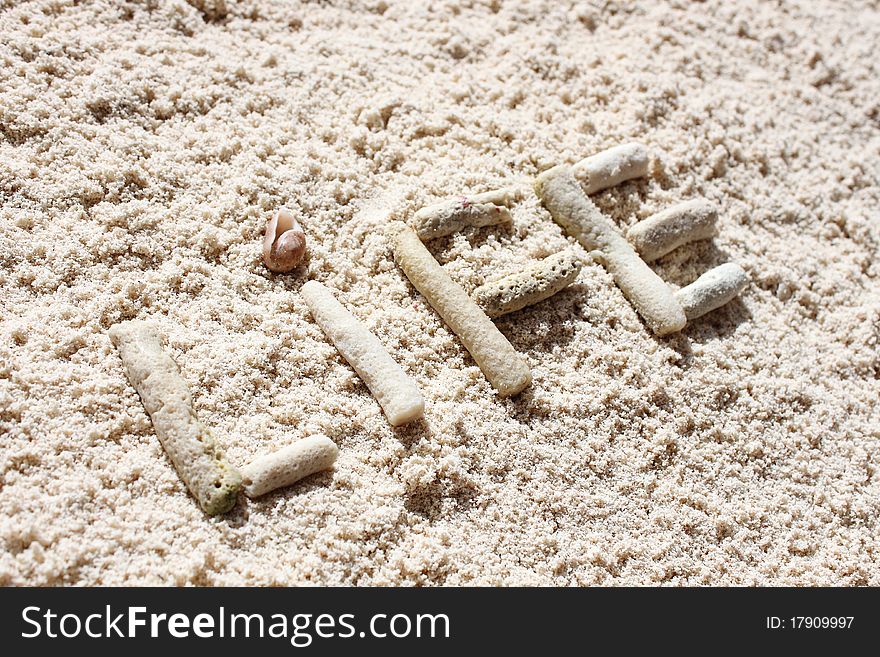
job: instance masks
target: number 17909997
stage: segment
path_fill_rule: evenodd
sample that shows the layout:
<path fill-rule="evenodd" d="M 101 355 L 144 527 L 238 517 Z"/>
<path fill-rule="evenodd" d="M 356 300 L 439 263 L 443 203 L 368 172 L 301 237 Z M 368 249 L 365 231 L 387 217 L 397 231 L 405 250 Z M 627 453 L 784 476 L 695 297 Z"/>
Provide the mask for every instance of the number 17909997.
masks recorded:
<path fill-rule="evenodd" d="M 774 616 L 768 616 L 766 619 L 766 625 L 767 629 L 851 629 L 855 616 L 794 616 L 785 618 Z"/>

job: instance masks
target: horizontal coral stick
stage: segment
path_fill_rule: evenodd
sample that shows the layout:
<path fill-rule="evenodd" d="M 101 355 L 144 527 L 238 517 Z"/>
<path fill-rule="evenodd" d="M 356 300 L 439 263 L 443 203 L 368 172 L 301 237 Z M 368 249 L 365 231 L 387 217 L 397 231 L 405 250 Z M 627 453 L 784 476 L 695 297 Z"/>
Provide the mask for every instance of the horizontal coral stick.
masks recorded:
<path fill-rule="evenodd" d="M 657 213 L 633 225 L 627 232 L 627 237 L 645 261 L 650 262 L 689 242 L 713 237 L 716 232 L 717 211 L 714 205 L 706 200 L 696 199 L 675 205 Z"/>
<path fill-rule="evenodd" d="M 311 474 L 330 468 L 336 460 L 339 451 L 336 445 L 328 436 L 316 435 L 305 438 L 277 451 L 258 457 L 241 469 L 244 485 L 244 491 L 247 496 L 252 498 L 260 496 L 281 487 L 290 485 Z"/>
<path fill-rule="evenodd" d="M 647 148 L 639 143 L 628 143 L 608 149 L 580 161 L 573 165 L 572 169 L 575 176 L 583 185 L 586 194 L 592 194 L 634 178 L 647 176 L 650 160 Z"/>
<path fill-rule="evenodd" d="M 583 266 L 581 260 L 572 252 L 564 251 L 530 264 L 520 270 L 496 280 L 490 281 L 474 290 L 473 297 L 489 317 L 498 317 L 521 309 L 546 299 L 562 290 L 576 279 Z"/>
<path fill-rule="evenodd" d="M 449 235 L 459 231 L 466 227 L 483 227 L 511 221 L 511 216 L 507 208 L 516 198 L 516 193 L 509 189 L 499 189 L 479 194 L 448 199 L 421 209 L 414 214 L 411 223 L 421 240 L 427 240 Z"/>
<path fill-rule="evenodd" d="M 725 263 L 706 272 L 692 283 L 676 292 L 676 297 L 682 305 L 689 321 L 693 320 L 729 302 L 743 290 L 748 282 L 748 277 L 745 271 L 738 265 L 734 263 Z"/>

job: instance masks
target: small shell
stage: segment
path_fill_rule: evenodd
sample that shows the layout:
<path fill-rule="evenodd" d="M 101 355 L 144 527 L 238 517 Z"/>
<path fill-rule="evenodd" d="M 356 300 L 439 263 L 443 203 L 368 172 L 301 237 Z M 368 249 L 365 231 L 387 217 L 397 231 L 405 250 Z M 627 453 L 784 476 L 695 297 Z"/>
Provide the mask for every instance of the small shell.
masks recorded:
<path fill-rule="evenodd" d="M 295 268 L 303 259 L 306 247 L 305 234 L 291 212 L 283 208 L 277 211 L 273 217 L 267 224 L 263 244 L 263 260 L 267 268 L 272 271 L 281 273 L 288 272 Z"/>

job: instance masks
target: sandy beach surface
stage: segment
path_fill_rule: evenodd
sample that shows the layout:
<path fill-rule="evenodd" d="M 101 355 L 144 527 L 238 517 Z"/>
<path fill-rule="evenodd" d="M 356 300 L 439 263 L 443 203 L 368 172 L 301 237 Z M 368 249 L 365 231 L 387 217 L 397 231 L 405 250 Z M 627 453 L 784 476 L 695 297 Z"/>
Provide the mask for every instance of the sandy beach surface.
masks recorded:
<path fill-rule="evenodd" d="M 880 66 L 880 11 L 871 2 L 619 2 L 366 0 L 362 2 L 0 0 L 0 585 L 115 584 L 614 585 L 619 584 L 880 585 L 880 263 Z M 540 171 L 637 139 L 655 156 L 650 175 L 592 197 L 621 229 L 677 202 L 704 197 L 720 207 L 718 237 L 682 247 L 651 266 L 676 289 L 724 261 L 740 263 L 752 281 L 741 297 L 668 338 L 654 337 L 600 265 L 591 262 L 565 292 L 495 322 L 531 367 L 534 383 L 514 399 L 499 399 L 466 351 L 392 261 L 386 226 L 441 198 L 510 184 L 524 186 Z M 112 324 L 134 318 L 153 320 L 192 390 L 196 410 L 235 465 L 314 433 L 327 434 L 341 450 L 336 468 L 211 518 L 203 514 L 173 469 L 107 335 Z M 423 422 L 393 430 L 373 397 L 311 319 L 298 290 L 310 278 L 323 282 L 372 330 L 419 385 L 428 403 Z M 531 193 L 512 209 L 513 225 L 468 230 L 428 244 L 451 277 L 466 290 L 572 244 Z M 280 205 L 292 209 L 308 236 L 309 260 L 291 274 L 271 274 L 260 261 L 264 223 Z"/>

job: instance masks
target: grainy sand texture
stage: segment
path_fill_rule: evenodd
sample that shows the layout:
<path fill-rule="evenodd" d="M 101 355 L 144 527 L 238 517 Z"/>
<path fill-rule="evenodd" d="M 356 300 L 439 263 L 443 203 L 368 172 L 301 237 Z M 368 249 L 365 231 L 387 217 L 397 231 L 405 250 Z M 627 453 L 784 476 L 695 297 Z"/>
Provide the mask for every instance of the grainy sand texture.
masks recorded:
<path fill-rule="evenodd" d="M 880 65 L 880 12 L 871 2 L 687 2 L 441 1 L 0 0 L 0 585 L 230 584 L 615 584 L 880 585 L 880 263 Z M 650 174 L 592 197 L 620 230 L 677 202 L 703 197 L 719 206 L 718 237 L 679 248 L 650 266 L 676 290 L 723 261 L 740 262 L 752 281 L 739 298 L 668 337 L 655 338 L 598 263 L 586 265 L 573 285 L 554 297 L 496 321 L 533 372 L 533 385 L 512 399 L 499 399 L 468 353 L 392 261 L 386 228 L 431 202 L 513 184 L 527 191 L 508 224 L 468 230 L 428 243 L 433 255 L 466 291 L 574 244 L 528 191 L 540 171 L 633 140 L 647 144 L 654 158 Z M 192 391 L 195 410 L 236 467 L 305 436 L 324 433 L 340 447 L 336 468 L 209 519 L 174 471 L 107 335 L 113 323 L 134 318 L 153 320 Z M 417 383 L 427 401 L 425 420 L 393 430 L 369 392 L 311 318 L 298 290 L 307 279 L 322 281 L 373 332 Z M 308 259 L 290 274 L 271 274 L 260 261 L 264 224 L 281 205 L 293 211 L 308 236 Z"/>

